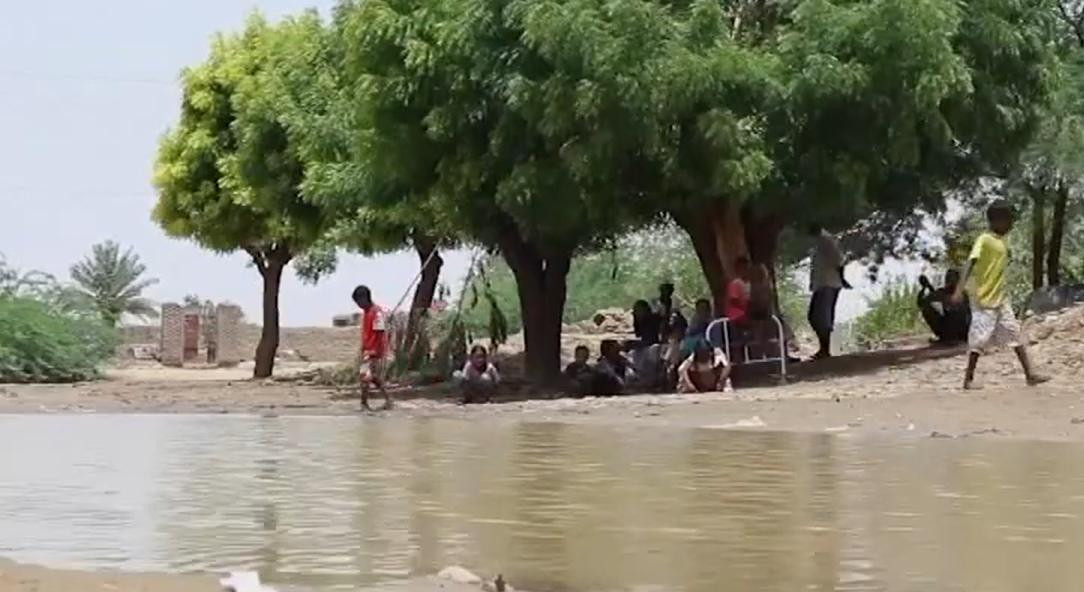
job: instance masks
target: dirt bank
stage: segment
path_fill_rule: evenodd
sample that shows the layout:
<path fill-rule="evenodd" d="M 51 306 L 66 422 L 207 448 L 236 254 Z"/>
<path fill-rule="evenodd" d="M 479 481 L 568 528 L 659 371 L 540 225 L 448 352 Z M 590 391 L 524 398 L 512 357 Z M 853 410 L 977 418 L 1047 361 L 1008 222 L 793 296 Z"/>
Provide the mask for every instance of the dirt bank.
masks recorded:
<path fill-rule="evenodd" d="M 1042 371 L 1055 377 L 1053 382 L 1038 388 L 1025 388 L 1015 357 L 1007 351 L 983 358 L 979 376 L 987 389 L 969 393 L 960 389 L 964 350 L 910 349 L 870 353 L 797 367 L 798 382 L 784 386 L 740 387 L 735 395 L 663 396 L 649 395 L 607 399 L 519 401 L 465 408 L 456 405 L 447 390 L 401 391 L 396 411 L 380 415 L 453 417 L 467 419 L 585 422 L 888 435 L 1084 440 L 1084 391 L 1079 382 L 1084 376 L 1084 306 L 1028 324 L 1034 359 Z M 114 370 L 105 381 L 74 385 L 0 385 L 0 413 L 232 413 L 357 415 L 359 404 L 344 392 L 287 382 L 251 381 L 248 368 L 206 370 L 139 367 Z M 281 366 L 282 375 L 311 368 L 303 364 Z"/>
<path fill-rule="evenodd" d="M 202 575 L 182 575 L 158 573 L 140 573 L 64 570 L 17 563 L 0 558 L 0 592 L 222 592 L 218 576 Z M 466 592 L 480 592 L 494 589 L 491 585 L 471 584 L 454 581 L 434 575 L 381 584 L 370 592 Z M 365 589 L 358 592 L 366 592 L 371 589 Z"/>
<path fill-rule="evenodd" d="M 220 592 L 217 579 L 207 576 L 185 576 L 177 575 L 79 571 L 59 570 L 20 564 L 0 559 L 0 592 L 87 592 L 98 591 L 121 592 Z"/>

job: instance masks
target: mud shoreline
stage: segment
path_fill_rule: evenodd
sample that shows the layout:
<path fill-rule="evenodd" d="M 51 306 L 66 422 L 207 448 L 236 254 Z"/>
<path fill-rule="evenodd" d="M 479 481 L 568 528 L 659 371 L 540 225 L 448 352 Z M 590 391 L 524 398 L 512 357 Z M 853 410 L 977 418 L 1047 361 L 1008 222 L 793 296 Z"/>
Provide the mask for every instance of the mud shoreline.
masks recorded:
<path fill-rule="evenodd" d="M 217 579 L 209 576 L 144 573 L 132 573 L 54 569 L 38 566 L 17 563 L 0 558 L 0 592 L 87 592 L 101 590 L 116 592 L 221 592 Z"/>
<path fill-rule="evenodd" d="M 394 411 L 371 414 L 372 418 L 446 417 L 467 420 L 548 422 L 807 432 L 896 437 L 981 437 L 1044 440 L 1084 441 L 1084 391 L 1075 380 L 1084 373 L 1039 344 L 1034 354 L 1044 372 L 1056 377 L 1050 384 L 1035 388 L 1026 388 L 1012 354 L 1003 353 L 984 358 L 979 372 L 987 387 L 978 392 L 960 389 L 963 352 L 899 352 L 895 357 L 833 360 L 827 370 L 790 385 L 741 388 L 734 394 L 673 395 L 639 395 L 611 398 L 526 400 L 462 407 L 446 391 L 430 391 L 425 398 L 401 392 Z M 360 416 L 359 405 L 349 392 L 289 382 L 249 380 L 242 372 L 158 369 L 115 370 L 103 381 L 73 385 L 0 385 L 0 414 L 92 413 L 309 415 Z"/>

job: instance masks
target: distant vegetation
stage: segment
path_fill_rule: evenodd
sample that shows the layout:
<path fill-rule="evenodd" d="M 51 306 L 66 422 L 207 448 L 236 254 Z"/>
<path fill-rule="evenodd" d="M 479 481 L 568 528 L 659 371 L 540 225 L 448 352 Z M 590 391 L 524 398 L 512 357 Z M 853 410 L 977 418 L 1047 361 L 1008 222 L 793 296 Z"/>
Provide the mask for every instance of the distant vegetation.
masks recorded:
<path fill-rule="evenodd" d="M 142 296 L 143 290 L 155 284 L 158 280 L 144 277 L 146 270 L 138 255 L 130 248 L 122 252 L 120 246 L 111 240 L 92 246 L 91 254 L 71 267 L 71 276 L 81 294 L 93 307 L 108 326 L 116 326 L 125 315 L 138 318 L 157 318 L 158 312 L 154 305 Z"/>
<path fill-rule="evenodd" d="M 72 382 L 91 379 L 97 376 L 101 365 L 113 354 L 116 341 L 116 331 L 104 322 L 90 301 L 74 289 L 61 285 L 51 276 L 34 272 L 22 274 L 0 259 L 0 382 Z"/>

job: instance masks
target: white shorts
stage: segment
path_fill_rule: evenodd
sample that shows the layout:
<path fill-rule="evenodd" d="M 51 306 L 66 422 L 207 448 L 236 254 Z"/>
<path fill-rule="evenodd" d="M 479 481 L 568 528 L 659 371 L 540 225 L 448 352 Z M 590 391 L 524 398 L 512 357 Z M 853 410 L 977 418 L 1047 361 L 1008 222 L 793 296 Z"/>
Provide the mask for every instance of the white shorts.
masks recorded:
<path fill-rule="evenodd" d="M 971 304 L 972 315 L 968 339 L 970 352 L 983 353 L 988 349 L 1007 346 L 1012 347 L 1017 347 L 1021 345 L 1021 327 L 1011 307 L 1007 302 L 996 308 L 984 308 Z"/>

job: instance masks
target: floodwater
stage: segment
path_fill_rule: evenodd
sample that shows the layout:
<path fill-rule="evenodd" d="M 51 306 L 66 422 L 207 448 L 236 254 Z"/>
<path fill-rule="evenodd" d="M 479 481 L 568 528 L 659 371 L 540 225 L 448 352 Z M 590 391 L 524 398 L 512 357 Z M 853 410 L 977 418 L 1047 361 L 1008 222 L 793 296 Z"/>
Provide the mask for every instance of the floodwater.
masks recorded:
<path fill-rule="evenodd" d="M 502 572 L 516 587 L 540 591 L 592 591 L 847 590 L 959 591 L 1080 590 L 1084 575 L 1084 453 L 1074 445 L 970 440 L 863 441 L 829 436 L 442 420 L 201 416 L 0 416 L 0 556 L 58 566 L 190 572 L 258 568 L 270 582 L 299 590 L 379 589 L 379 585 L 460 563 L 482 573 Z"/>

